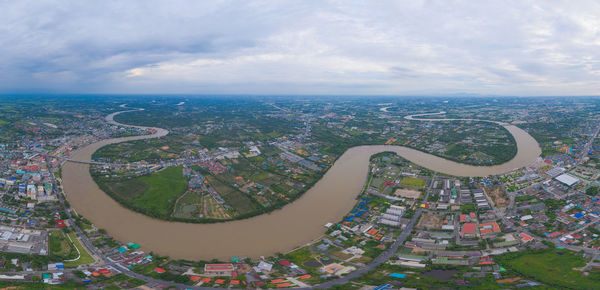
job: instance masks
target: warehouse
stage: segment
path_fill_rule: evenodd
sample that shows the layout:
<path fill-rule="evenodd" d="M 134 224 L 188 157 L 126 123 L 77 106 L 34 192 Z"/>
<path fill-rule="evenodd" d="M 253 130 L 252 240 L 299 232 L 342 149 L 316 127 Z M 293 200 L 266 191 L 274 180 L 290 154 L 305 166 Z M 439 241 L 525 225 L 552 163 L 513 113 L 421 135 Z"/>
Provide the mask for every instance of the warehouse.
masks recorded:
<path fill-rule="evenodd" d="M 576 184 L 580 181 L 579 179 L 571 175 L 567 174 L 562 174 L 555 178 L 558 181 L 570 187 L 571 187 Z"/>

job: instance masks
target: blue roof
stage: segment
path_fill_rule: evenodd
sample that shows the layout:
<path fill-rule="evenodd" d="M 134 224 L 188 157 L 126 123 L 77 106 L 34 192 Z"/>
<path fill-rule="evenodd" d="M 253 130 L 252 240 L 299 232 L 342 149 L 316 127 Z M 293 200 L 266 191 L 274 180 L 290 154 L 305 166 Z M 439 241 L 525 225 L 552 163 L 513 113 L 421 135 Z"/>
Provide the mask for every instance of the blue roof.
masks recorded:
<path fill-rule="evenodd" d="M 404 274 L 396 273 L 392 273 L 387 276 L 395 278 L 399 278 L 401 279 L 406 277 L 406 275 Z"/>
<path fill-rule="evenodd" d="M 375 290 L 384 290 L 392 288 L 393 286 L 389 284 L 385 284 L 378 286 L 373 289 Z"/>

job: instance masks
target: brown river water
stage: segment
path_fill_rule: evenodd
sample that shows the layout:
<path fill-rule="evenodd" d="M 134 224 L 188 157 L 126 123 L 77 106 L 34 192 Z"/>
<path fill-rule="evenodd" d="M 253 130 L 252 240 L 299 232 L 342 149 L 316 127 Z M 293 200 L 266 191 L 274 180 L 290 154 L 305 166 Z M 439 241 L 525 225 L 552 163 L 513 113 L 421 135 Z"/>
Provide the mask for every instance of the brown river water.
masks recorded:
<path fill-rule="evenodd" d="M 370 155 L 385 151 L 392 151 L 404 158 L 419 165 L 438 172 L 459 176 L 483 176 L 503 173 L 526 166 L 536 160 L 541 151 L 537 142 L 529 134 L 515 126 L 501 123 L 515 138 L 518 148 L 516 157 L 504 164 L 493 166 L 472 166 L 451 161 L 407 147 L 378 145 L 353 147 L 347 150 L 312 188 L 295 201 L 274 212 L 247 219 L 213 224 L 199 224 L 163 221 L 137 213 L 122 206 L 101 190 L 94 181 L 89 172 L 89 165 L 67 161 L 62 167 L 62 182 L 68 201 L 77 212 L 91 221 L 99 228 L 105 229 L 114 238 L 123 242 L 134 242 L 142 245 L 142 249 L 171 257 L 192 260 L 209 260 L 215 258 L 226 260 L 233 256 L 249 257 L 253 258 L 287 252 L 295 248 L 306 244 L 322 235 L 326 229 L 324 225 L 329 222 L 338 223 L 352 208 L 366 181 Z M 133 140 L 159 137 L 168 134 L 167 130 L 155 128 L 157 132 L 150 135 L 109 139 L 90 144 L 75 151 L 70 159 L 89 161 L 93 153 L 100 148 L 109 144 Z M 107 116 L 107 122 L 116 123 L 111 119 L 115 114 Z"/>

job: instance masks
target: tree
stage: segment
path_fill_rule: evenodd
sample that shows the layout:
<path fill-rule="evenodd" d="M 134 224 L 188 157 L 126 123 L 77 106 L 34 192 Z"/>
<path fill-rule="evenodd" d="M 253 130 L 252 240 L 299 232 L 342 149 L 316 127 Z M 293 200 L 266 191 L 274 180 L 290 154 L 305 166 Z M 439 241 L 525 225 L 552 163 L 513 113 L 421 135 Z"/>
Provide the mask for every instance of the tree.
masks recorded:
<path fill-rule="evenodd" d="M 588 195 L 594 196 L 598 194 L 599 190 L 599 187 L 595 186 L 590 186 L 592 187 L 587 188 L 585 192 Z"/>

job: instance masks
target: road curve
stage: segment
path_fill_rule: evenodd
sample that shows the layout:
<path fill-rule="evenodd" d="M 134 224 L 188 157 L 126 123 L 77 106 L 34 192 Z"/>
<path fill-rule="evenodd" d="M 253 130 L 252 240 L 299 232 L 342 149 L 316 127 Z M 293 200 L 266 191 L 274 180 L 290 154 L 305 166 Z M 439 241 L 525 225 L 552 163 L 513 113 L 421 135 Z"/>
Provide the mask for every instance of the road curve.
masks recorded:
<path fill-rule="evenodd" d="M 524 131 L 512 125 L 502 124 L 517 140 L 518 152 L 514 159 L 504 164 L 493 166 L 472 166 L 451 161 L 407 147 L 376 145 L 349 148 L 314 186 L 295 201 L 274 212 L 247 219 L 213 224 L 197 224 L 165 221 L 151 218 L 123 207 L 98 188 L 89 172 L 89 165 L 66 162 L 63 168 L 63 184 L 66 195 L 71 205 L 80 213 L 100 228 L 106 229 L 115 239 L 125 242 L 133 241 L 142 245 L 144 250 L 177 258 L 209 260 L 213 258 L 226 259 L 232 256 L 245 256 L 253 258 L 272 255 L 279 252 L 286 252 L 294 248 L 305 244 L 322 235 L 325 230 L 324 224 L 338 221 L 351 210 L 355 203 L 355 198 L 361 191 L 366 181 L 370 155 L 385 151 L 392 151 L 417 164 L 438 172 L 463 176 L 483 176 L 502 173 L 527 165 L 535 160 L 541 151 L 536 141 Z M 90 160 L 93 153 L 100 148 L 107 145 L 127 141 L 161 137 L 168 134 L 167 130 L 159 128 L 150 128 L 155 132 L 147 135 L 117 138 L 104 140 L 80 148 L 73 153 L 72 159 L 85 161 Z M 112 124 L 147 129 L 147 127 L 120 124 L 113 120 L 115 115 L 136 110 L 128 110 L 107 115 L 106 121 Z"/>

